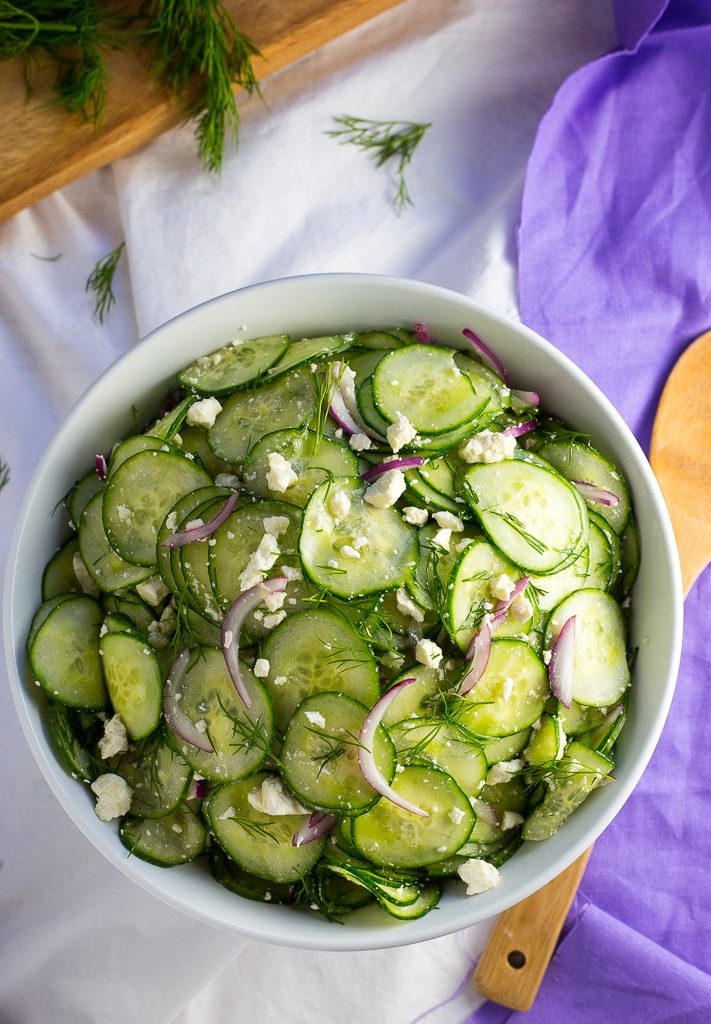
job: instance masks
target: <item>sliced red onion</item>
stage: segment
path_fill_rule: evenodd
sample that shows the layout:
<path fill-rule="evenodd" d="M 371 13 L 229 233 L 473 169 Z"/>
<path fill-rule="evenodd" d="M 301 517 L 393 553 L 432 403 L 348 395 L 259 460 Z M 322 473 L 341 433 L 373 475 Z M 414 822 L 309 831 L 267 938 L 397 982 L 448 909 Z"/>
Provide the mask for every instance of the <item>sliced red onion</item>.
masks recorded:
<path fill-rule="evenodd" d="M 493 352 L 474 332 L 467 328 L 461 332 L 470 342 L 481 358 L 489 367 L 508 384 L 508 375 L 503 365 L 498 358 Z"/>
<path fill-rule="evenodd" d="M 95 455 L 95 470 L 101 481 L 105 481 L 107 474 L 107 465 L 105 457 L 102 455 Z"/>
<path fill-rule="evenodd" d="M 382 462 L 370 468 L 361 475 L 363 480 L 370 482 L 383 474 L 392 470 L 406 470 L 418 467 L 425 463 L 425 458 L 417 456 L 398 458 L 390 461 Z"/>
<path fill-rule="evenodd" d="M 356 428 L 355 433 L 362 433 L 378 443 L 384 443 L 385 439 L 365 423 L 360 414 L 354 395 L 348 393 L 348 389 L 343 386 L 343 382 L 339 381 L 330 400 L 330 407 L 338 413 L 341 407 L 341 402 L 343 408 Z M 339 424 L 347 429 L 343 423 Z M 339 418 L 334 415 L 334 419 Z"/>
<path fill-rule="evenodd" d="M 534 391 L 520 390 L 512 390 L 510 394 L 521 402 L 521 403 L 532 406 L 540 406 L 540 394 Z"/>
<path fill-rule="evenodd" d="M 205 733 L 201 733 L 183 711 L 180 706 L 180 696 L 179 688 L 188 665 L 190 655 L 188 650 L 184 649 L 179 654 L 169 672 L 164 691 L 163 708 L 163 715 L 168 726 L 175 735 L 201 750 L 208 752 L 215 752 Z"/>
<path fill-rule="evenodd" d="M 331 399 L 329 407 L 329 412 L 331 416 L 338 425 L 343 431 L 351 437 L 355 434 L 364 432 L 351 415 L 346 406 L 340 391 L 337 388 Z"/>
<path fill-rule="evenodd" d="M 280 576 L 259 583 L 240 594 L 228 609 L 223 622 L 221 634 L 221 643 L 226 664 L 236 690 L 246 707 L 251 709 L 252 703 L 239 666 L 239 651 L 242 626 L 246 618 L 264 599 L 266 591 L 273 593 L 283 592 L 286 588 L 288 578 Z"/>
<path fill-rule="evenodd" d="M 416 681 L 415 677 L 410 677 L 396 684 L 384 693 L 368 714 L 359 733 L 358 757 L 360 769 L 367 783 L 384 797 L 403 809 L 422 817 L 429 817 L 428 812 L 407 800 L 394 791 L 379 771 L 372 750 L 377 729 L 387 708 L 404 688 Z"/>
<path fill-rule="evenodd" d="M 202 778 L 197 780 L 193 779 L 192 793 L 190 794 L 193 799 L 202 800 L 208 795 L 208 784 L 207 780 Z"/>
<path fill-rule="evenodd" d="M 207 522 L 194 527 L 173 533 L 162 542 L 161 546 L 172 547 L 179 547 L 208 538 L 225 522 L 236 506 L 239 496 L 237 491 L 227 498 L 223 506 L 217 514 Z"/>
<path fill-rule="evenodd" d="M 489 625 L 486 621 L 482 627 L 475 635 L 470 643 L 466 653 L 467 660 L 471 659 L 470 665 L 459 686 L 459 694 L 463 696 L 471 690 L 480 680 L 483 675 L 489 660 L 491 648 L 491 630 Z"/>
<path fill-rule="evenodd" d="M 418 342 L 425 344 L 434 344 L 436 343 L 430 336 L 424 323 L 422 322 L 416 322 L 415 327 L 415 334 Z"/>
<path fill-rule="evenodd" d="M 575 614 L 564 623 L 551 650 L 551 655 L 548 671 L 551 692 L 566 708 L 570 708 L 572 704 L 574 673 Z"/>
<path fill-rule="evenodd" d="M 291 841 L 293 846 L 298 847 L 312 842 L 329 832 L 338 821 L 337 816 L 324 812 L 313 811 L 307 820 L 297 831 L 292 837 Z"/>
<path fill-rule="evenodd" d="M 618 505 L 620 500 L 618 496 L 608 490 L 596 486 L 588 482 L 576 480 L 571 481 L 585 499 L 594 503 L 600 504 L 607 507 L 612 507 Z"/>
<path fill-rule="evenodd" d="M 514 425 L 511 426 L 502 431 L 503 434 L 518 437 L 526 434 L 534 430 L 538 424 L 538 420 L 532 419 L 523 423 Z"/>
<path fill-rule="evenodd" d="M 517 581 L 508 598 L 497 602 L 490 619 L 490 626 L 492 630 L 494 629 L 504 621 L 511 605 L 514 601 L 525 589 L 529 582 L 529 576 L 525 576 Z"/>

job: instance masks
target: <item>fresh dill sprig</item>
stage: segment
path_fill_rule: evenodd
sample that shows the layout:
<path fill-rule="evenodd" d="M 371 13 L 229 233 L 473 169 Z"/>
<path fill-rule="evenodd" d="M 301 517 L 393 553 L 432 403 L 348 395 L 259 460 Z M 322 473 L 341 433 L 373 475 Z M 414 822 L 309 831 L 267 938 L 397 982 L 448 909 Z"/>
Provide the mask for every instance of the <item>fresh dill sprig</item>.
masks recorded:
<path fill-rule="evenodd" d="M 85 287 L 85 292 L 92 291 L 95 295 L 95 302 L 94 313 L 102 324 L 106 315 L 115 302 L 115 296 L 113 290 L 113 281 L 118 262 L 125 247 L 125 241 L 123 241 L 106 256 L 97 262 L 87 280 Z"/>
<path fill-rule="evenodd" d="M 415 151 L 431 123 L 419 123 L 408 121 L 380 121 L 345 115 L 332 118 L 339 127 L 325 133 L 343 144 L 352 144 L 360 148 L 371 152 L 377 168 L 393 158 L 398 158 L 396 173 L 397 188 L 394 198 L 394 205 L 397 212 L 401 213 L 407 205 L 412 205 L 412 200 L 406 185 L 405 173 Z"/>
<path fill-rule="evenodd" d="M 273 826 L 277 823 L 272 820 L 264 822 L 258 822 L 249 818 L 236 815 L 227 819 L 228 822 L 236 825 L 242 828 L 250 835 L 270 839 L 279 844 L 278 838 L 270 831 L 269 826 Z"/>
<path fill-rule="evenodd" d="M 10 478 L 10 470 L 9 465 L 0 458 L 0 491 L 9 484 Z"/>
<path fill-rule="evenodd" d="M 254 43 L 240 31 L 220 0 L 154 0 L 148 25 L 143 31 L 143 37 L 153 46 L 153 65 L 157 78 L 168 85 L 178 100 L 183 103 L 188 120 L 197 119 L 196 134 L 199 158 L 207 170 L 219 173 L 223 162 L 226 138 L 230 134 L 236 142 L 239 131 L 240 118 L 234 91 L 237 85 L 247 92 L 261 95 L 251 58 L 261 55 Z"/>

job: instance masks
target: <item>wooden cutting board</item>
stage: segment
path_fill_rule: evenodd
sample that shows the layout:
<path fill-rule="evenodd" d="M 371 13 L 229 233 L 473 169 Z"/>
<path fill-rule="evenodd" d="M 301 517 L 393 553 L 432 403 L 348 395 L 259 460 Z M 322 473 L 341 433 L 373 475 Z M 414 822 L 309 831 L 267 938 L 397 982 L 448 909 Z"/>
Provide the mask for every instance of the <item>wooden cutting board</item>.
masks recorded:
<path fill-rule="evenodd" d="M 0 160 L 0 221 L 7 218 L 78 177 L 126 155 L 183 120 L 180 108 L 174 103 L 169 92 L 155 83 L 146 69 L 144 54 L 132 51 L 117 51 L 108 53 L 111 73 L 105 117 L 98 130 L 48 102 L 49 93 L 26 100 L 22 60 L 0 62 L 0 108 L 2 112 L 2 156 Z M 401 0 L 259 0 L 258 4 L 243 0 L 223 0 L 238 26 L 257 46 L 263 55 L 253 61 L 256 75 L 260 80 L 363 22 L 396 5 Z"/>

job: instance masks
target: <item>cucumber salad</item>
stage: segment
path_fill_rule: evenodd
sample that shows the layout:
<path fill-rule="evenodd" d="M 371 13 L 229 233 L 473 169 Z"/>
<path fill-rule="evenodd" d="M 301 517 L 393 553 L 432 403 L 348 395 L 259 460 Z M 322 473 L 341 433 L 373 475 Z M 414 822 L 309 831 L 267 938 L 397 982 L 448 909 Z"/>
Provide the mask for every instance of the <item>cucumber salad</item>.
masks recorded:
<path fill-rule="evenodd" d="M 157 418 L 101 455 L 65 498 L 72 533 L 43 571 L 42 600 L 26 641 L 32 681 L 47 695 L 50 734 L 61 762 L 89 791 L 100 819 L 116 822 L 127 854 L 166 868 L 202 858 L 218 884 L 245 898 L 312 908 L 333 921 L 373 901 L 398 920 L 416 919 L 437 905 L 445 884 L 471 896 L 498 885 L 500 867 L 522 844 L 550 837 L 595 788 L 613 781 L 615 743 L 627 717 L 630 662 L 627 608 L 639 561 L 638 535 L 625 479 L 589 438 L 543 412 L 537 393 L 512 390 L 497 355 L 465 328 L 466 351 L 446 346 L 416 326 L 298 339 L 283 335 L 237 340 L 184 368 Z"/>

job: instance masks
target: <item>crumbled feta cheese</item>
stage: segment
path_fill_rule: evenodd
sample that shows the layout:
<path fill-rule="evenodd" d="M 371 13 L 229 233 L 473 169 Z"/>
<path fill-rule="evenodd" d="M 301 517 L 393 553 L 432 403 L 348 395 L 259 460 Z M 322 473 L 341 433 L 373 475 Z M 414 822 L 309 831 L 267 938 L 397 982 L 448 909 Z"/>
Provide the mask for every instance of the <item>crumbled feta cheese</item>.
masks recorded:
<path fill-rule="evenodd" d="M 449 813 L 448 817 L 455 825 L 459 825 L 465 817 L 465 812 L 460 808 L 454 807 Z"/>
<path fill-rule="evenodd" d="M 340 553 L 343 557 L 351 559 L 360 559 L 361 557 L 360 551 L 356 549 L 351 545 L 345 545 L 340 548 Z"/>
<path fill-rule="evenodd" d="M 108 633 L 108 628 L 105 622 L 101 626 L 99 635 L 101 639 L 104 636 Z"/>
<path fill-rule="evenodd" d="M 91 789 L 97 797 L 97 802 L 95 806 L 95 812 L 102 821 L 110 821 L 127 813 L 130 807 L 132 796 L 132 791 L 123 778 L 113 773 L 107 773 L 99 776 L 91 785 Z"/>
<path fill-rule="evenodd" d="M 514 680 L 508 676 L 504 678 L 502 685 L 502 696 L 504 700 L 508 700 L 510 697 L 514 687 Z"/>
<path fill-rule="evenodd" d="M 236 817 L 236 812 L 234 807 L 230 806 L 216 819 L 219 821 L 224 821 L 229 820 Z"/>
<path fill-rule="evenodd" d="M 263 658 L 259 658 L 255 660 L 253 668 L 254 675 L 258 678 L 265 678 L 268 676 L 270 669 L 270 663 L 268 659 Z"/>
<path fill-rule="evenodd" d="M 206 733 L 207 729 L 207 723 L 204 719 L 200 719 L 195 723 L 195 727 L 198 732 L 202 734 Z"/>
<path fill-rule="evenodd" d="M 349 444 L 353 451 L 358 452 L 369 450 L 372 446 L 371 440 L 365 433 L 354 433 L 349 440 Z"/>
<path fill-rule="evenodd" d="M 264 518 L 262 523 L 265 533 L 278 538 L 288 529 L 290 521 L 287 516 L 274 516 Z"/>
<path fill-rule="evenodd" d="M 322 729 L 326 727 L 326 721 L 324 716 L 319 711 L 305 711 L 305 716 L 310 723 L 317 726 Z"/>
<path fill-rule="evenodd" d="M 449 552 L 452 530 L 448 528 L 442 528 L 437 531 L 432 538 L 432 544 L 437 547 Z"/>
<path fill-rule="evenodd" d="M 271 452 L 268 456 L 268 462 L 269 468 L 266 474 L 266 481 L 269 488 L 278 493 L 283 493 L 297 481 L 298 477 L 291 464 L 278 452 Z"/>
<path fill-rule="evenodd" d="M 441 648 L 434 642 L 428 639 L 422 639 L 417 642 L 415 649 L 415 657 L 417 661 L 427 667 L 436 669 L 439 668 L 443 653 Z"/>
<path fill-rule="evenodd" d="M 515 598 L 510 607 L 510 612 L 516 622 L 523 623 L 529 620 L 533 613 L 533 607 L 531 601 L 522 593 Z"/>
<path fill-rule="evenodd" d="M 502 815 L 500 826 L 503 831 L 508 830 L 522 824 L 524 820 L 523 816 L 517 812 L 513 812 L 509 810 L 505 810 Z"/>
<path fill-rule="evenodd" d="M 464 529 L 464 524 L 461 518 L 450 512 L 446 511 L 434 512 L 433 518 L 441 528 L 445 528 L 450 530 L 450 532 L 462 532 Z"/>
<path fill-rule="evenodd" d="M 284 577 L 285 577 L 288 582 L 291 582 L 304 579 L 301 569 L 285 565 L 279 566 L 279 574 Z"/>
<path fill-rule="evenodd" d="M 263 624 L 267 629 L 272 629 L 282 622 L 286 617 L 286 611 L 279 611 L 264 617 Z"/>
<path fill-rule="evenodd" d="M 185 530 L 193 530 L 198 528 L 204 525 L 204 520 L 201 518 L 197 518 L 191 520 L 186 523 Z"/>
<path fill-rule="evenodd" d="M 374 483 L 369 486 L 364 496 L 364 501 L 377 508 L 388 508 L 395 504 L 406 488 L 406 482 L 402 470 L 391 470 L 384 473 L 376 479 Z"/>
<path fill-rule="evenodd" d="M 219 487 L 229 487 L 236 490 L 240 487 L 240 480 L 238 476 L 228 473 L 219 473 L 215 478 L 215 485 Z"/>
<path fill-rule="evenodd" d="M 345 518 L 348 514 L 351 508 L 351 502 L 349 496 L 343 491 L 337 488 L 330 496 L 328 503 L 328 508 L 331 514 L 337 519 Z"/>
<path fill-rule="evenodd" d="M 74 574 L 81 587 L 83 593 L 96 597 L 100 595 L 100 590 L 91 576 L 88 571 L 80 553 L 75 551 L 72 560 L 72 566 Z"/>
<path fill-rule="evenodd" d="M 362 535 L 357 537 L 353 541 L 353 547 L 357 551 L 361 551 L 361 549 L 369 544 L 369 540 L 368 537 Z"/>
<path fill-rule="evenodd" d="M 512 775 L 521 770 L 524 764 L 523 759 L 516 759 L 512 760 L 499 762 L 490 768 L 486 778 L 486 785 L 495 785 L 511 781 Z"/>
<path fill-rule="evenodd" d="M 287 681 L 288 677 L 284 675 L 278 675 L 273 681 L 275 686 L 283 686 Z"/>
<path fill-rule="evenodd" d="M 459 447 L 459 456 L 469 463 L 493 463 L 512 458 L 516 447 L 516 439 L 511 435 L 500 432 L 493 432 L 489 430 L 483 430 L 472 437 Z"/>
<path fill-rule="evenodd" d="M 136 590 L 140 597 L 150 606 L 155 607 L 159 605 L 169 593 L 168 589 L 165 585 L 160 577 L 157 576 L 136 585 Z"/>
<path fill-rule="evenodd" d="M 334 569 L 338 568 L 338 560 L 335 558 L 329 558 L 327 562 L 328 569 L 329 568 Z"/>
<path fill-rule="evenodd" d="M 428 514 L 427 510 L 412 506 L 408 506 L 403 509 L 403 519 L 411 525 L 422 526 L 428 521 Z"/>
<path fill-rule="evenodd" d="M 481 859 L 471 858 L 457 868 L 457 873 L 467 886 L 466 892 L 468 896 L 476 895 L 497 887 L 500 882 L 500 873 L 496 867 Z"/>
<path fill-rule="evenodd" d="M 218 414 L 222 411 L 222 407 L 219 401 L 213 397 L 208 397 L 194 403 L 189 407 L 186 418 L 187 425 L 202 427 L 207 429 L 211 428 L 214 424 Z"/>
<path fill-rule="evenodd" d="M 177 513 L 173 509 L 168 515 L 165 521 L 165 525 L 168 530 L 173 531 L 175 530 L 177 523 Z"/>
<path fill-rule="evenodd" d="M 399 411 L 395 412 L 395 422 L 388 427 L 386 433 L 387 441 L 395 454 L 403 447 L 416 437 L 417 432 L 406 416 Z"/>
<path fill-rule="evenodd" d="M 559 739 L 558 748 L 555 755 L 556 759 L 560 759 L 563 757 L 565 750 L 567 741 L 567 737 L 562 725 L 559 724 Z"/>
<path fill-rule="evenodd" d="M 269 612 L 275 612 L 282 608 L 285 600 L 286 595 L 286 591 L 270 591 L 267 587 L 259 586 L 263 594 L 263 604 Z"/>
<path fill-rule="evenodd" d="M 279 816 L 284 815 L 309 813 L 286 789 L 279 776 L 269 776 L 263 780 L 262 784 L 249 792 L 247 798 L 250 805 L 255 809 L 265 814 Z"/>
<path fill-rule="evenodd" d="M 233 630 L 226 630 L 224 634 L 223 643 L 223 648 L 228 649 L 232 644 L 234 637 Z"/>
<path fill-rule="evenodd" d="M 422 622 L 424 619 L 424 613 L 412 600 L 408 593 L 404 588 L 399 588 L 396 593 L 396 602 L 398 610 L 404 615 L 413 619 L 417 622 Z"/>
<path fill-rule="evenodd" d="M 552 651 L 549 649 L 544 649 L 542 653 L 542 658 L 545 665 L 547 666 L 550 664 L 552 656 Z"/>
<path fill-rule="evenodd" d="M 182 834 L 183 830 L 182 826 L 181 826 L 177 823 L 173 823 L 171 827 L 172 831 L 176 832 L 178 834 Z"/>
<path fill-rule="evenodd" d="M 110 720 L 105 723 L 103 737 L 97 742 L 102 759 L 107 759 L 117 754 L 122 753 L 128 750 L 128 741 L 126 729 L 123 722 L 117 713 Z"/>
<path fill-rule="evenodd" d="M 251 556 L 245 568 L 239 578 L 241 591 L 243 592 L 263 582 L 266 572 L 272 568 L 280 553 L 279 545 L 275 537 L 265 532 L 255 552 Z"/>
<path fill-rule="evenodd" d="M 126 505 L 121 504 L 116 506 L 116 510 L 118 514 L 119 519 L 123 522 L 130 521 L 133 517 L 133 513 L 130 507 Z"/>
<path fill-rule="evenodd" d="M 492 579 L 490 587 L 492 596 L 498 600 L 507 601 L 515 587 L 515 582 L 505 573 L 502 574 Z"/>

